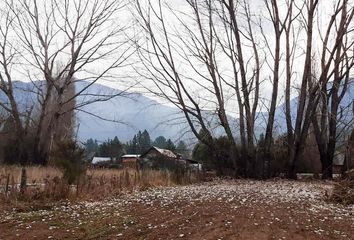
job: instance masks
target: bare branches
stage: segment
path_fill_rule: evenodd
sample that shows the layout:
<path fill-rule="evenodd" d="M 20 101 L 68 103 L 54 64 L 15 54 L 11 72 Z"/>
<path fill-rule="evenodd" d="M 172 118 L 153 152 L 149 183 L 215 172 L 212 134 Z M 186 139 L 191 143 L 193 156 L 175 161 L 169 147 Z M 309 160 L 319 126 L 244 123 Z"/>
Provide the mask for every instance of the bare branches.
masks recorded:
<path fill-rule="evenodd" d="M 163 14 L 163 9 L 161 1 L 159 1 L 157 7 L 153 7 L 151 2 L 149 0 L 145 9 L 137 0 L 135 4 L 139 23 L 146 32 L 150 40 L 144 48 L 142 44 L 137 46 L 140 58 L 147 73 L 151 75 L 150 79 L 158 91 L 154 92 L 156 95 L 163 96 L 172 103 L 182 110 L 193 133 L 200 139 L 211 145 L 210 133 L 206 126 L 199 104 L 196 99 L 192 96 L 190 91 L 186 85 L 183 75 L 179 71 L 175 63 L 176 55 L 174 43 L 171 39 L 170 34 L 167 29 L 166 23 Z M 199 131 L 193 119 L 196 119 L 199 125 L 209 137 L 204 137 L 199 134 Z M 157 22 L 153 24 L 151 19 L 155 19 Z M 159 30 L 156 30 L 156 26 L 158 26 Z"/>
<path fill-rule="evenodd" d="M 345 83 L 349 81 L 350 72 L 353 57 L 348 55 L 354 44 L 347 38 L 350 31 L 349 22 L 352 18 L 351 11 L 346 11 L 347 0 L 336 3 L 330 19 L 323 21 L 315 18 L 320 4 L 318 0 L 295 1 L 291 0 L 278 1 L 268 0 L 264 1 L 260 13 L 252 10 L 253 3 L 246 0 L 236 2 L 231 0 L 212 1 L 208 0 L 198 1 L 186 0 L 183 11 L 177 10 L 161 0 L 156 3 L 147 0 L 146 4 L 135 1 L 136 18 L 147 35 L 141 38 L 137 45 L 141 62 L 144 70 L 138 74 L 148 79 L 154 87 L 148 89 L 158 96 L 166 99 L 183 111 L 198 138 L 198 126 L 207 131 L 212 132 L 204 122 L 202 111 L 213 112 L 231 143 L 235 140 L 235 130 L 230 127 L 228 114 L 237 106 L 238 127 L 241 145 L 241 155 L 247 162 L 251 162 L 255 135 L 255 118 L 260 108 L 269 110 L 268 114 L 266 134 L 266 150 L 271 153 L 276 108 L 279 101 L 279 84 L 284 80 L 285 107 L 290 163 L 301 153 L 316 108 L 321 95 L 319 90 L 333 79 L 342 79 L 343 86 L 338 93 L 338 98 L 342 98 L 346 91 Z M 269 105 L 259 106 L 260 100 L 268 99 L 262 93 L 260 86 L 269 72 L 272 91 Z M 300 83 L 296 120 L 293 125 L 291 103 L 292 89 Z M 322 42 L 322 49 L 314 39 L 314 24 L 324 23 L 321 29 L 326 29 L 318 34 Z M 325 93 L 335 97 L 336 87 Z M 321 69 L 316 68 L 316 62 L 321 62 Z M 273 29 L 266 26 L 265 21 L 270 22 Z M 205 96 L 201 97 L 199 92 L 203 92 Z M 199 124 L 193 125 L 195 119 Z"/>
<path fill-rule="evenodd" d="M 69 125 L 74 122 L 71 118 L 73 111 L 97 101 L 106 101 L 118 95 L 116 94 L 109 96 L 105 95 L 86 98 L 88 100 L 77 105 L 75 101 L 80 95 L 85 94 L 90 87 L 99 80 L 110 78 L 122 67 L 127 66 L 127 59 L 134 53 L 127 44 L 130 40 L 125 33 L 127 25 L 119 21 L 120 13 L 125 5 L 124 1 L 107 1 L 91 0 L 87 1 L 79 0 L 67 1 L 51 0 L 47 1 L 39 0 L 32 1 L 26 0 L 16 1 L 4 0 L 0 3 L 6 7 L 7 18 L 1 26 L 1 41 L 0 50 L 1 66 L 4 71 L 0 75 L 1 89 L 7 96 L 10 103 L 12 102 L 11 83 L 12 76 L 9 70 L 9 65 L 15 55 L 19 61 L 16 66 L 17 72 L 25 72 L 36 88 L 38 94 L 36 107 L 34 113 L 39 116 L 31 123 L 36 126 L 35 141 L 35 157 L 40 152 L 48 153 L 53 144 L 48 143 L 48 139 L 57 139 L 60 134 L 59 122 L 67 121 Z M 77 82 L 84 80 L 88 83 L 76 91 L 75 86 Z M 11 110 L 13 116 L 17 111 L 15 98 L 14 103 L 6 110 Z M 13 55 L 3 49 L 11 47 L 16 42 L 16 48 Z M 12 43 L 8 38 L 7 30 L 11 31 L 11 37 L 15 39 Z M 19 116 L 19 123 L 22 129 L 22 121 Z M 61 135 L 67 137 L 67 133 Z"/>

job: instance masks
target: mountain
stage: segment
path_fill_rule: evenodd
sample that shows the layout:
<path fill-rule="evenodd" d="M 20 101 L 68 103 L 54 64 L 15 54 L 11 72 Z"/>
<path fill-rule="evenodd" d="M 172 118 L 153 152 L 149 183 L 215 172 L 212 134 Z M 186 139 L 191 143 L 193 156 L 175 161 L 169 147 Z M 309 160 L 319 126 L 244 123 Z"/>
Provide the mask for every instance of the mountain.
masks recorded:
<path fill-rule="evenodd" d="M 338 124 L 339 128 L 346 125 L 351 124 L 351 122 L 354 116 L 353 115 L 353 111 L 354 89 L 354 83 L 351 79 L 349 82 L 347 90 L 339 106 L 339 109 L 342 109 L 342 115 L 341 120 Z M 277 107 L 275 114 L 275 127 L 276 127 L 275 131 L 278 133 L 285 133 L 287 130 L 285 114 L 285 102 Z M 298 97 L 294 97 L 296 98 L 291 99 L 290 104 L 292 121 L 293 127 L 294 127 L 296 119 L 296 113 L 297 109 Z M 328 83 L 330 85 L 331 83 L 332 82 Z"/>
<path fill-rule="evenodd" d="M 77 104 L 88 101 L 87 94 L 91 96 L 98 93 L 101 95 L 117 95 L 122 94 L 122 96 L 118 96 L 107 101 L 93 103 L 82 107 L 82 111 L 77 112 L 78 123 L 80 123 L 78 134 L 81 139 L 96 138 L 94 139 L 103 140 L 117 136 L 120 140 L 125 141 L 130 140 L 138 130 L 142 130 L 146 129 L 150 134 L 152 139 L 162 135 L 168 138 L 176 139 L 183 133 L 183 125 L 175 123 L 177 122 L 172 120 L 180 115 L 179 109 L 164 105 L 139 93 L 123 93 L 118 90 L 114 89 L 98 84 L 93 84 L 84 95 L 78 97 Z M 99 116 L 108 120 L 114 120 L 117 122 L 101 120 L 95 116 Z M 82 88 L 84 84 L 80 83 L 77 87 L 78 90 Z"/>
<path fill-rule="evenodd" d="M 78 105 L 97 98 L 97 94 L 109 96 L 114 95 L 121 95 L 106 101 L 99 101 L 82 107 L 76 112 L 78 129 L 78 136 L 80 140 L 84 141 L 89 138 L 93 138 L 102 141 L 116 136 L 123 142 L 131 139 L 137 131 L 146 129 L 150 134 L 152 139 L 162 135 L 168 138 L 175 140 L 181 137 L 188 129 L 187 123 L 178 124 L 179 120 L 184 121 L 184 117 L 179 109 L 162 104 L 140 93 L 124 93 L 118 90 L 96 83 L 78 97 L 77 102 Z M 27 108 L 37 101 L 35 91 L 33 84 L 24 82 L 17 81 L 15 84 L 15 96 L 22 110 Z M 281 134 L 286 132 L 285 108 L 285 104 L 282 104 L 277 107 L 275 115 L 275 134 Z M 255 133 L 257 137 L 264 132 L 266 127 L 267 113 L 259 112 L 257 116 Z M 218 123 L 218 119 L 209 111 L 205 111 L 204 114 L 213 127 L 215 136 L 223 134 L 223 130 Z M 354 98 L 354 86 L 351 84 L 341 104 L 343 108 L 350 105 Z M 295 119 L 297 107 L 297 98 L 291 99 L 291 105 L 293 124 L 295 123 Z M 237 137 L 238 134 L 237 125 L 237 119 L 229 116 L 230 123 Z M 353 117 L 351 108 L 347 108 L 347 115 L 344 122 L 349 122 Z M 85 82 L 80 82 L 76 84 L 76 92 L 82 89 L 89 83 Z M 4 101 L 4 96 L 0 94 L 0 101 Z M 190 138 L 191 132 L 183 137 Z"/>
<path fill-rule="evenodd" d="M 185 129 L 185 125 L 178 124 L 172 120 L 181 115 L 177 108 L 169 107 L 158 102 L 139 93 L 123 93 L 119 90 L 95 83 L 81 94 L 76 101 L 78 105 L 97 99 L 102 99 L 102 96 L 107 96 L 108 101 L 98 101 L 82 107 L 76 113 L 78 129 L 78 138 L 83 141 L 89 138 L 93 138 L 102 141 L 117 136 L 122 141 L 128 141 L 140 130 L 146 129 L 150 134 L 152 139 L 161 135 L 175 140 L 180 137 Z M 28 82 L 16 81 L 14 84 L 14 94 L 21 110 L 24 111 L 34 104 L 37 100 L 36 90 L 33 84 Z M 88 83 L 79 81 L 76 85 L 76 91 L 82 90 Z M 0 101 L 7 103 L 4 95 L 0 93 Z M 113 95 L 123 95 L 112 98 L 108 97 Z"/>

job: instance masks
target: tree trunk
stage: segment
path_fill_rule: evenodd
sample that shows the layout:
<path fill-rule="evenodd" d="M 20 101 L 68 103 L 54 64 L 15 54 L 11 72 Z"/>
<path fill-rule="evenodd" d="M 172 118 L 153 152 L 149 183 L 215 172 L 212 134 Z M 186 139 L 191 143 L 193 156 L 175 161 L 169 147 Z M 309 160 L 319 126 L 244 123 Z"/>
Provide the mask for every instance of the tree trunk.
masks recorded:
<path fill-rule="evenodd" d="M 27 185 L 27 178 L 26 167 L 24 166 L 22 166 L 21 173 L 20 188 L 20 193 L 23 195 L 25 193 Z"/>
<path fill-rule="evenodd" d="M 333 177 L 333 158 L 325 154 L 326 155 L 321 154 L 321 158 L 322 168 L 322 179 L 332 179 Z"/>
<path fill-rule="evenodd" d="M 297 150 L 295 149 L 292 150 L 289 156 L 289 163 L 287 177 L 290 179 L 296 180 L 297 179 L 296 168 L 296 164 L 298 161 L 299 155 Z"/>

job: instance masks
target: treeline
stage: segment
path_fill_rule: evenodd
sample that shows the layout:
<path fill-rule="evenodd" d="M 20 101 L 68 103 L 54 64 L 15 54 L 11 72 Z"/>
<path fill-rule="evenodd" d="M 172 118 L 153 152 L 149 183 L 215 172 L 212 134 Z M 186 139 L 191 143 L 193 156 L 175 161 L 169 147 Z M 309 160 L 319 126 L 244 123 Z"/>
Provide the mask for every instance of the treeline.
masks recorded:
<path fill-rule="evenodd" d="M 171 139 L 167 139 L 163 136 L 158 136 L 155 140 L 151 140 L 150 135 L 147 130 L 142 131 L 138 131 L 129 142 L 123 143 L 119 140 L 117 136 L 112 139 L 108 139 L 100 144 L 97 140 L 92 139 L 88 139 L 85 144 L 85 150 L 88 155 L 103 157 L 109 157 L 113 159 L 119 159 L 122 155 L 129 154 L 133 154 L 140 155 L 144 153 L 148 150 L 153 146 L 164 149 L 170 150 L 178 153 L 185 157 L 189 157 L 190 151 L 184 141 L 179 141 L 176 145 Z"/>
<path fill-rule="evenodd" d="M 216 148 L 213 151 L 205 144 L 199 141 L 192 150 L 192 158 L 203 164 L 203 168 L 206 170 L 216 170 L 219 175 L 225 175 L 234 176 L 233 166 L 234 168 L 233 157 L 231 154 L 231 143 L 226 136 L 221 136 L 214 139 Z M 276 139 L 272 142 L 273 148 L 272 157 L 272 161 L 269 167 L 268 177 L 284 177 L 284 175 L 287 171 L 288 163 L 284 160 L 288 158 L 288 154 L 286 134 L 284 134 L 274 138 Z M 308 147 L 300 158 L 297 166 L 297 170 L 302 173 L 318 173 L 321 166 L 319 162 L 315 162 L 313 158 L 318 158 L 316 151 L 316 143 L 313 141 L 307 141 Z M 258 139 L 256 146 L 257 150 L 253 167 L 254 171 L 258 173 L 258 178 L 264 177 L 263 172 L 265 161 L 264 163 L 265 145 L 265 138 L 263 134 L 261 134 Z"/>

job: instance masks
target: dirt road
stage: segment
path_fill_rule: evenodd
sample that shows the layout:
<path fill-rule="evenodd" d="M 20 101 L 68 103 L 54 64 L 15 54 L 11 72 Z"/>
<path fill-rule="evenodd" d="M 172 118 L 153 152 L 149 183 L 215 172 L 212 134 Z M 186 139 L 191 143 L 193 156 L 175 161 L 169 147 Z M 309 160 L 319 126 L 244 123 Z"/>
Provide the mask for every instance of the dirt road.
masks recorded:
<path fill-rule="evenodd" d="M 153 189 L 146 191 L 129 194 L 98 202 L 62 203 L 30 211 L 21 211 L 17 209 L 3 212 L 0 221 L 0 239 L 258 239 L 354 239 L 354 206 L 344 206 L 327 203 L 323 197 L 331 191 L 331 184 L 320 182 L 262 181 L 239 180 L 235 181 L 217 181 L 195 185 Z"/>

